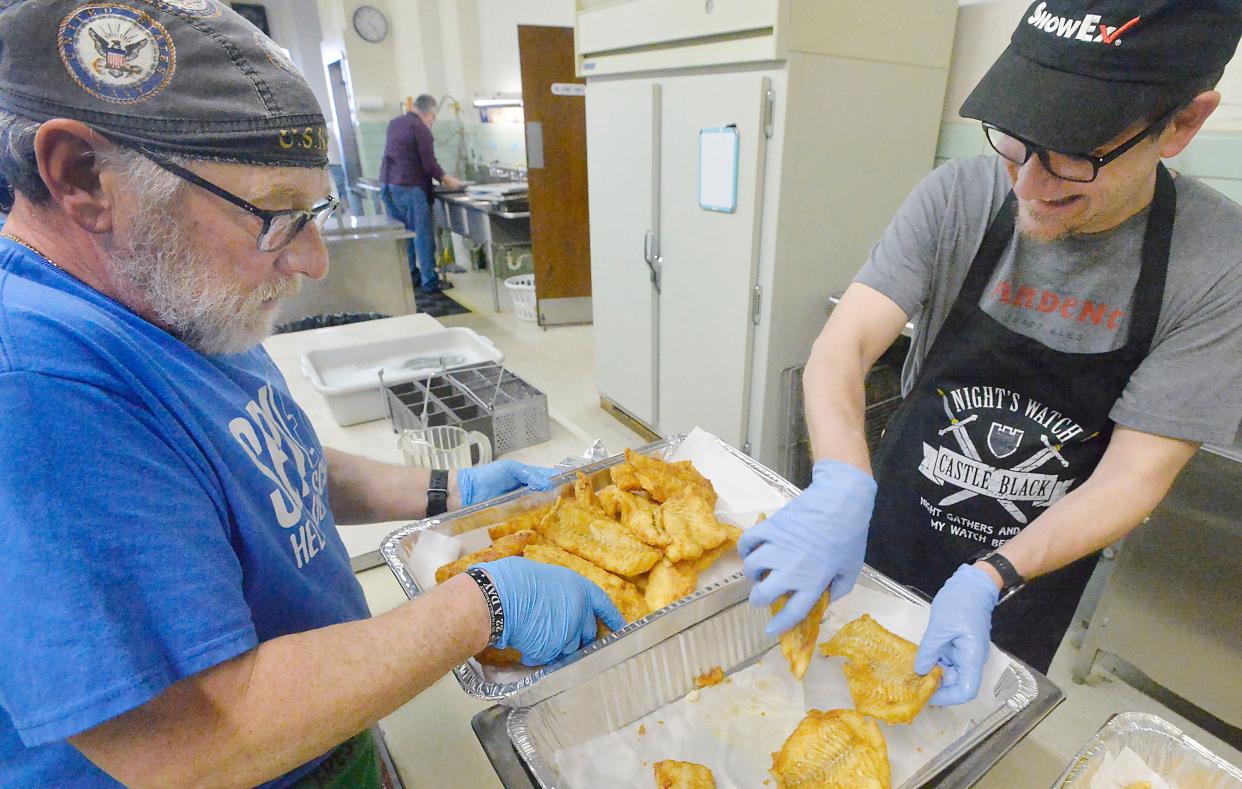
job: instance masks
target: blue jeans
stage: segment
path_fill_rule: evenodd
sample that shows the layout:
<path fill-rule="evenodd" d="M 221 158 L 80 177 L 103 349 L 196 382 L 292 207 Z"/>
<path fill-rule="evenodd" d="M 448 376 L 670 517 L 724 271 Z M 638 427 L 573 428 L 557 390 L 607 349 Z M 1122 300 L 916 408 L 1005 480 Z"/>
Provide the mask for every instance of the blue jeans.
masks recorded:
<path fill-rule="evenodd" d="M 420 187 L 383 184 L 381 195 L 389 215 L 415 234 L 415 238 L 408 240 L 409 265 L 413 281 L 420 284 L 424 291 L 438 290 L 440 285 L 435 265 L 435 252 L 433 224 L 429 200 Z"/>

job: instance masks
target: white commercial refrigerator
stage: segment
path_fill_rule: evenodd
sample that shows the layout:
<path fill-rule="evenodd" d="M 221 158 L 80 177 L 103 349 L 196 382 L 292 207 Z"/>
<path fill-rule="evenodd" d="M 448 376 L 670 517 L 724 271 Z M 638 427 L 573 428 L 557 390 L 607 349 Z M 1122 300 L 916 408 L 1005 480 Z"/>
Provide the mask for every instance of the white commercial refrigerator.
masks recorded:
<path fill-rule="evenodd" d="M 597 386 L 605 403 L 665 436 L 699 425 L 775 468 L 786 438 L 782 417 L 782 371 L 803 364 L 829 310 L 829 295 L 844 290 L 904 197 L 933 166 L 956 16 L 957 0 L 631 0 L 602 4 L 579 1 L 576 30 L 577 72 L 587 80 L 587 142 Z M 701 153 L 701 137 L 724 130 L 737 141 L 733 208 L 704 207 L 703 193 L 720 160 Z"/>

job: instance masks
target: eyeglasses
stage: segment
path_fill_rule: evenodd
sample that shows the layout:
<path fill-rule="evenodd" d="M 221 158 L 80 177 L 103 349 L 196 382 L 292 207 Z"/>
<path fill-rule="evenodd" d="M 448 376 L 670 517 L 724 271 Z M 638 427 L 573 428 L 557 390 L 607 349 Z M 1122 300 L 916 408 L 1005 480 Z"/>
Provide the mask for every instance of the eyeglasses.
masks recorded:
<path fill-rule="evenodd" d="M 256 248 L 263 253 L 275 252 L 289 245 L 304 228 L 312 222 L 321 229 L 338 207 L 340 201 L 331 195 L 308 210 L 294 209 L 270 210 L 260 208 L 202 178 L 193 172 L 149 151 L 138 149 L 140 153 L 162 169 L 243 209 L 262 220 L 263 226 L 256 240 Z"/>
<path fill-rule="evenodd" d="M 1101 168 L 1114 161 L 1148 137 L 1159 133 L 1180 108 L 1175 108 L 1103 156 L 1093 156 L 1058 152 L 1039 146 L 1016 135 L 987 123 L 982 124 L 990 146 L 1003 158 L 1018 165 L 1024 165 L 1034 154 L 1038 157 L 1043 167 L 1055 177 L 1072 182 L 1087 183 L 1095 180 Z"/>

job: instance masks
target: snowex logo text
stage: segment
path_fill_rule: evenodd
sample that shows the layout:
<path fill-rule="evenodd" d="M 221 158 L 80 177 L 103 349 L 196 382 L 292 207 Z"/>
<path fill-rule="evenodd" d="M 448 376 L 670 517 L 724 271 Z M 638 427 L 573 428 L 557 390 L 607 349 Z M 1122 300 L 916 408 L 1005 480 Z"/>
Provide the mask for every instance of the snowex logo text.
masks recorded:
<path fill-rule="evenodd" d="M 1047 10 L 1047 2 L 1040 2 L 1026 22 L 1036 28 L 1062 38 L 1073 39 L 1089 43 L 1103 43 L 1107 45 L 1119 46 L 1121 42 L 1121 35 L 1132 28 L 1140 22 L 1141 17 L 1136 17 L 1117 27 L 1111 27 L 1101 23 L 1101 16 L 1097 14 L 1087 14 L 1079 19 L 1057 15 Z"/>

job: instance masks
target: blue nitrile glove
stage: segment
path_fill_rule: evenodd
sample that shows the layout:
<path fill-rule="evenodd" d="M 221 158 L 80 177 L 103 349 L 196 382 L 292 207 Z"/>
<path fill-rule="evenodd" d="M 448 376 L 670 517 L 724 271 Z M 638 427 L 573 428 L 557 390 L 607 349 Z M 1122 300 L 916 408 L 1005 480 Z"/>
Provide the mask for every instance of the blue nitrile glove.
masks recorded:
<path fill-rule="evenodd" d="M 803 620 L 830 583 L 832 599 L 840 599 L 852 589 L 863 564 L 868 529 L 877 489 L 876 483 L 870 475 L 850 464 L 832 460 L 821 460 L 814 465 L 811 485 L 800 495 L 767 520 L 746 530 L 737 545 L 745 576 L 755 584 L 750 595 L 751 605 L 766 607 L 786 594 L 792 595 L 785 605 L 764 630 L 769 637 L 780 635 Z"/>
<path fill-rule="evenodd" d="M 536 491 L 545 491 L 551 489 L 551 479 L 559 473 L 554 469 L 529 465 L 511 460 L 501 460 L 473 468 L 460 469 L 457 473 L 457 482 L 463 507 L 506 494 L 522 486 L 526 486 Z"/>
<path fill-rule="evenodd" d="M 522 653 L 522 662 L 529 666 L 543 665 L 563 655 L 571 654 L 594 640 L 597 632 L 597 616 L 609 629 L 616 630 L 626 625 L 624 619 L 614 604 L 599 586 L 571 570 L 518 557 L 511 557 L 476 565 L 487 572 L 496 588 L 504 614 L 504 630 L 495 646 L 500 649 L 511 647 Z"/>
<path fill-rule="evenodd" d="M 964 563 L 945 583 L 933 599 L 929 623 L 915 658 L 915 671 L 924 675 L 938 664 L 945 670 L 940 687 L 930 699 L 930 704 L 942 706 L 961 704 L 973 700 L 979 692 L 983 669 L 989 652 L 992 615 L 999 598 L 999 588 L 986 572 Z"/>

